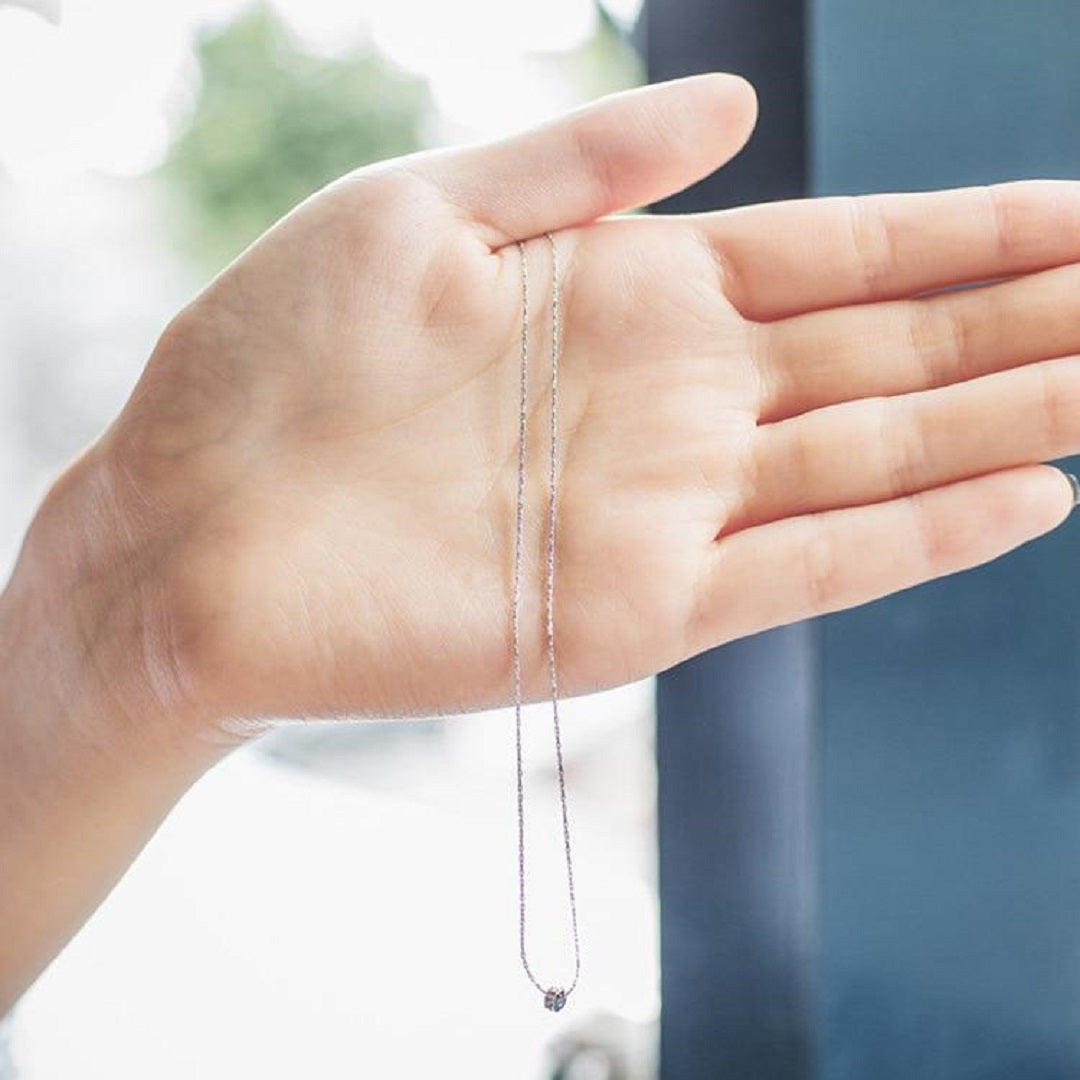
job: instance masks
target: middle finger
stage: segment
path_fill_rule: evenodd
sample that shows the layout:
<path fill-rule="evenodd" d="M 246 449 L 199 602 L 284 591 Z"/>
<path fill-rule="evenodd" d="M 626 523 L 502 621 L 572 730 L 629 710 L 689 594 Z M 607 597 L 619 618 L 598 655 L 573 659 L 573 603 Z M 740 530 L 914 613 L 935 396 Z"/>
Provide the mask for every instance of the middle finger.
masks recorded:
<path fill-rule="evenodd" d="M 811 312 L 770 323 L 752 324 L 756 341 L 755 358 L 761 386 L 760 422 L 769 423 L 838 402 L 874 396 L 889 396 L 942 386 L 1012 367 L 1080 351 L 1080 264 L 1072 264 L 982 287 L 915 298 Z"/>

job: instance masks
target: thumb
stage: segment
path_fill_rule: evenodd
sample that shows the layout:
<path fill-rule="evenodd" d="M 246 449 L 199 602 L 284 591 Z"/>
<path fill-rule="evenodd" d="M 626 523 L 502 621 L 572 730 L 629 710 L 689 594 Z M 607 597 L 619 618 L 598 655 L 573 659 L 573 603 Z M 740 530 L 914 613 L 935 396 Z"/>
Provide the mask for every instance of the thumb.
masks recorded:
<path fill-rule="evenodd" d="M 639 207 L 688 187 L 732 158 L 744 145 L 756 123 L 757 101 L 753 86 L 736 74 L 708 73 L 635 88 L 604 97 L 533 128 L 496 141 L 422 152 L 398 159 L 396 164 L 433 182 L 448 201 L 481 230 L 490 246 L 497 247 L 547 231 L 585 223 L 613 212 Z"/>

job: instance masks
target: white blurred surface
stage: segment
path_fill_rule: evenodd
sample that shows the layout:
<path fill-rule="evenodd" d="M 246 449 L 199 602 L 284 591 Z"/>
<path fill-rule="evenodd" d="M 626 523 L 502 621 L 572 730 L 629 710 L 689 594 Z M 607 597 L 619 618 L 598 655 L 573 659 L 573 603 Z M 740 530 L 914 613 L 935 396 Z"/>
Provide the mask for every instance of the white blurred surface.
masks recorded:
<path fill-rule="evenodd" d="M 626 839 L 589 811 L 585 784 L 577 784 L 575 847 L 584 968 L 572 1005 L 556 1018 L 546 1012 L 520 968 L 517 946 L 516 830 L 511 769 L 499 784 L 464 790 L 456 808 L 344 784 L 278 764 L 248 747 L 219 765 L 186 795 L 112 894 L 22 1001 L 16 1015 L 14 1049 L 22 1080 L 100 1080 L 152 1076 L 157 1080 L 320 1077 L 539 1077 L 544 1045 L 553 1035 L 601 1008 L 644 1022 L 658 1014 L 657 915 L 652 886 L 638 872 Z M 568 959 L 564 870 L 558 846 L 540 842 L 530 851 L 530 959 L 535 969 L 558 978 Z M 500 743 L 507 765 L 512 759 L 512 730 L 501 715 L 472 720 Z M 648 695 L 648 683 L 620 691 L 623 701 Z M 610 719 L 592 724 L 611 733 Z M 546 800 L 532 797 L 538 815 Z"/>
<path fill-rule="evenodd" d="M 65 0 L 57 26 L 50 26 L 21 8 L 0 2 L 0 102 L 15 104 L 0 109 L 0 166 L 26 182 L 47 183 L 91 170 L 124 177 L 142 175 L 160 163 L 190 101 L 197 74 L 191 52 L 198 29 L 227 20 L 248 5 L 245 0 Z M 473 136 L 494 136 L 574 105 L 572 91 L 537 60 L 538 55 L 584 46 L 597 24 L 593 0 L 275 0 L 273 6 L 307 45 L 330 56 L 372 39 L 397 65 L 425 77 L 445 120 Z M 642 0 L 611 0 L 619 18 L 632 19 Z M 59 15 L 58 0 L 29 0 L 43 15 Z"/>
<path fill-rule="evenodd" d="M 61 15 L 61 0 L 0 0 L 0 6 L 19 7 L 37 14 L 53 24 L 59 24 Z"/>

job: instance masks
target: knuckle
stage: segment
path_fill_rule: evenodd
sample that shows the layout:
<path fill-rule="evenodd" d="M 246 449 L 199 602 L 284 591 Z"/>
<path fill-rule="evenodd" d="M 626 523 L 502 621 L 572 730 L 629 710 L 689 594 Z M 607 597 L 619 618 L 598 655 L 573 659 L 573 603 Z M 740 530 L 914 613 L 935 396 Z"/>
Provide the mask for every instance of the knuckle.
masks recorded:
<path fill-rule="evenodd" d="M 1061 235 L 1075 231 L 1078 219 L 1073 197 L 1062 198 L 1061 181 L 1042 179 L 1022 179 L 984 185 L 982 189 L 987 203 L 987 214 L 993 238 L 993 252 L 999 261 L 1009 264 L 1038 253 L 1057 253 Z"/>
<path fill-rule="evenodd" d="M 1064 448 L 1075 445 L 1076 414 L 1075 395 L 1065 383 L 1065 371 L 1075 372 L 1077 364 L 1066 361 L 1066 365 L 1054 364 L 1043 364 L 1037 368 L 1039 406 L 1041 450 L 1040 457 L 1054 457 L 1064 452 Z"/>
<path fill-rule="evenodd" d="M 332 195 L 320 207 L 320 237 L 331 250 L 338 244 L 340 253 L 349 259 L 355 259 L 357 252 L 403 250 L 403 236 L 430 217 L 429 208 L 441 198 L 434 183 L 414 170 L 400 165 L 371 172 L 362 171 L 348 175 L 335 183 Z"/>
<path fill-rule="evenodd" d="M 848 219 L 856 261 L 866 296 L 877 297 L 885 291 L 897 265 L 897 241 L 893 230 L 879 200 L 872 196 L 848 196 L 847 201 Z"/>
<path fill-rule="evenodd" d="M 692 231 L 691 236 L 704 256 L 717 290 L 741 313 L 741 298 L 744 291 L 741 287 L 735 262 L 727 251 L 724 239 L 711 237 L 702 227 Z"/>
<path fill-rule="evenodd" d="M 929 464 L 926 431 L 917 411 L 909 406 L 900 404 L 900 399 L 880 399 L 880 443 L 884 460 L 884 469 L 889 497 L 898 497 L 919 489 L 925 481 Z"/>
<path fill-rule="evenodd" d="M 937 388 L 964 379 L 969 365 L 969 346 L 966 319 L 949 297 L 947 302 L 933 299 L 911 301 L 908 306 L 908 343 L 913 361 L 921 371 L 923 385 L 927 388 Z"/>
<path fill-rule="evenodd" d="M 1017 189 L 1012 183 L 984 185 L 982 189 L 988 202 L 990 225 L 992 230 L 994 253 L 997 259 L 1006 260 L 1010 257 L 1014 244 L 1017 222 L 1017 196 L 1023 197 L 1023 188 Z"/>
<path fill-rule="evenodd" d="M 768 324 L 748 321 L 744 324 L 746 339 L 746 360 L 756 396 L 759 418 L 766 419 L 778 416 L 783 402 L 795 393 L 794 374 L 791 369 L 778 360 L 778 352 L 775 333 Z"/>
<path fill-rule="evenodd" d="M 956 564 L 958 554 L 966 549 L 968 541 L 963 531 L 943 515 L 935 514 L 927 499 L 927 492 L 918 492 L 910 497 L 911 514 L 910 519 L 914 535 L 913 556 L 917 562 L 912 579 L 925 580 L 939 577 Z"/>
<path fill-rule="evenodd" d="M 815 515 L 809 519 L 809 535 L 802 549 L 802 567 L 806 593 L 806 607 L 812 615 L 824 614 L 836 608 L 842 595 L 842 568 L 837 547 L 836 533 L 821 515 Z"/>
<path fill-rule="evenodd" d="M 433 190 L 433 185 L 426 178 L 417 166 L 407 164 L 403 159 L 370 166 L 365 166 L 341 177 L 330 186 L 352 202 L 359 202 L 374 207 L 391 208 L 414 198 L 423 190 Z"/>

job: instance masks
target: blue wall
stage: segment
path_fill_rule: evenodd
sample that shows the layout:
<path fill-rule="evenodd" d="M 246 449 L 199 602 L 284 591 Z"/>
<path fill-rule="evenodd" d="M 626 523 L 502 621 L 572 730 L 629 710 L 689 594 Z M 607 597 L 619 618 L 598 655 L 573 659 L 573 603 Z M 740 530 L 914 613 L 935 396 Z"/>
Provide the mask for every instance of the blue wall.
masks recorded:
<path fill-rule="evenodd" d="M 985 567 L 828 619 L 821 624 L 822 856 L 821 1067 L 822 1080 L 1052 1080 L 1080 1073 L 1080 523 L 1073 520 L 1055 533 Z M 809 24 L 810 170 L 814 194 L 925 189 L 1039 176 L 1080 177 L 1080 3 L 1073 0 L 818 0 Z M 1080 320 L 1080 298 L 1062 317 Z"/>
<path fill-rule="evenodd" d="M 814 0 L 808 21 L 811 181 L 815 194 L 880 190 L 912 190 L 1038 176 L 1077 177 L 1080 171 L 1080 5 L 1076 0 Z"/>

